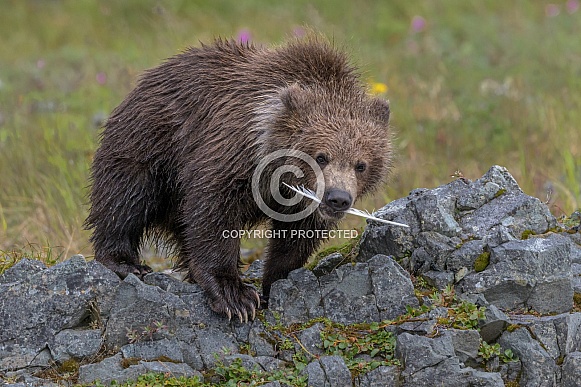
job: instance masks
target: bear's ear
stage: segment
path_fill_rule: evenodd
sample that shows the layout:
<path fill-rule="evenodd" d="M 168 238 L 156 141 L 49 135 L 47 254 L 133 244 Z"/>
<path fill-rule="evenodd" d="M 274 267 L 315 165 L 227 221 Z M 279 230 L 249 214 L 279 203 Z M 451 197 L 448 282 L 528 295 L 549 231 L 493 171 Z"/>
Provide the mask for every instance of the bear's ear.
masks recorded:
<path fill-rule="evenodd" d="M 304 96 L 304 92 L 298 84 L 296 83 L 282 89 L 279 95 L 281 101 L 286 109 L 290 112 L 296 112 L 300 110 L 303 103 Z"/>
<path fill-rule="evenodd" d="M 387 125 L 389 122 L 390 116 L 390 112 L 389 101 L 384 100 L 379 98 L 373 98 L 371 103 L 370 114 L 378 121 Z"/>

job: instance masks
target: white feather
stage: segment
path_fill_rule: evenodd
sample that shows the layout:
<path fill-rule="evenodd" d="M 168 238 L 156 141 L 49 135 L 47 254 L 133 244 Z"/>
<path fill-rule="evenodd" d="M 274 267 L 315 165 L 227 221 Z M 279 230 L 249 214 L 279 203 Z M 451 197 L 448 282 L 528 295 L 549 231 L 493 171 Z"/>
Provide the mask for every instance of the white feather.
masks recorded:
<path fill-rule="evenodd" d="M 372 215 L 367 211 L 359 210 L 354 208 L 350 208 L 344 212 L 380 222 L 397 226 L 406 227 L 410 227 L 405 224 L 387 220 L 376 217 Z M 315 201 L 316 203 L 321 203 L 321 199 L 318 198 L 314 192 L 304 187 L 305 186 L 296 187 L 289 185 L 283 182 L 287 187 L 301 195 Z"/>

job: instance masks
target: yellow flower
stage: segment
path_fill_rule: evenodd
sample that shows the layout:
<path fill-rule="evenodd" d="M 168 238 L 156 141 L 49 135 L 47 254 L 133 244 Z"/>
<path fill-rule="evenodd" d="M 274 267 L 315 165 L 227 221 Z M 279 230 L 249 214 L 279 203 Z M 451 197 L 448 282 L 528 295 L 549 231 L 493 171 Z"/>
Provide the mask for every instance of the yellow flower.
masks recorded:
<path fill-rule="evenodd" d="M 388 87 L 386 84 L 379 82 L 372 82 L 371 85 L 371 93 L 375 95 L 377 95 L 385 93 L 388 91 Z"/>

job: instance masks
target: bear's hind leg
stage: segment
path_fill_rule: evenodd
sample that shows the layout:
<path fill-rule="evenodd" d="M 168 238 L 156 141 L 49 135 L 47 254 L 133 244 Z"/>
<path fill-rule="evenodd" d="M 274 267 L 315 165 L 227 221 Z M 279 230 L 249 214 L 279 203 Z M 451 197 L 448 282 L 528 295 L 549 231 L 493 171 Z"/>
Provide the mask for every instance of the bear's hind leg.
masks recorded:
<path fill-rule="evenodd" d="M 93 244 L 95 253 L 95 259 L 123 278 L 132 273 L 140 278 L 153 270 L 148 266 L 140 263 L 139 254 L 140 245 L 146 229 L 151 222 L 157 203 L 148 183 L 147 174 L 137 175 L 129 173 L 123 173 L 121 168 L 115 173 L 111 173 L 102 166 L 95 169 L 93 189 L 91 195 L 92 208 L 85 224 L 87 228 L 94 230 L 90 239 Z"/>

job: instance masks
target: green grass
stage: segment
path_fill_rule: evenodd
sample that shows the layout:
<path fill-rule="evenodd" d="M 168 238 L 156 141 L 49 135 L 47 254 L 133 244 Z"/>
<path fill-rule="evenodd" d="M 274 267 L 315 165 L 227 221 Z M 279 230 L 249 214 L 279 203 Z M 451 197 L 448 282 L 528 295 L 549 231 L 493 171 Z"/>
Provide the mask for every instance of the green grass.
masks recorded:
<path fill-rule="evenodd" d="M 359 204 L 358 208 L 376 209 L 388 201 L 406 195 L 412 188 L 437 186 L 453 179 L 449 176 L 459 169 L 467 178 L 478 178 L 493 164 L 505 165 L 527 193 L 545 200 L 547 187 L 552 187 L 551 208 L 557 216 L 581 207 L 581 56 L 577 45 L 581 30 L 581 11 L 567 12 L 564 1 L 559 1 L 560 15 L 547 17 L 544 2 L 519 0 L 461 1 L 312 1 L 276 2 L 252 0 L 238 1 L 124 1 L 120 2 L 0 0 L 0 34 L 0 155 L 0 251 L 10 251 L 32 243 L 59 247 L 64 257 L 77 253 L 92 254 L 87 232 L 81 228 L 87 212 L 88 167 L 97 144 L 98 124 L 128 93 L 141 72 L 187 46 L 209 41 L 215 36 L 234 36 L 243 28 L 249 29 L 256 43 L 281 43 L 297 26 L 306 25 L 321 31 L 350 52 L 370 82 L 385 82 L 393 113 L 397 159 L 392 179 L 383 192 Z M 410 21 L 418 14 L 427 21 L 424 30 L 413 32 Z M 344 228 L 361 227 L 362 221 L 349 216 Z"/>

